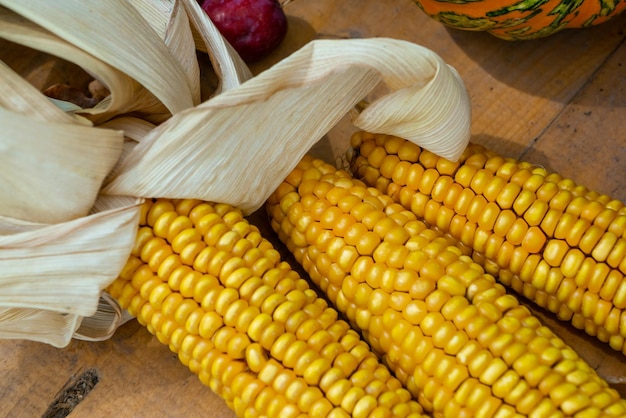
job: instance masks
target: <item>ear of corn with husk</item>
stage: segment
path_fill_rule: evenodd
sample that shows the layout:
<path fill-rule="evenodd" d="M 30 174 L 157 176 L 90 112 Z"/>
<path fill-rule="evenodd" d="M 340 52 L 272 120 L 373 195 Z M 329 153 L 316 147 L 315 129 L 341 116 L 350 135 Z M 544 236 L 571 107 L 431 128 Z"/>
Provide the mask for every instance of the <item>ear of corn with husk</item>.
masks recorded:
<path fill-rule="evenodd" d="M 74 318 L 62 327 L 53 325 L 56 313 L 86 317 L 96 312 L 101 290 L 115 278 L 131 249 L 140 203 L 150 197 L 195 198 L 232 204 L 249 214 L 260 206 L 306 151 L 379 84 L 385 84 L 390 92 L 372 100 L 370 108 L 354 117 L 356 126 L 426 140 L 422 145 L 455 159 L 469 140 L 469 101 L 461 80 L 437 55 L 417 45 L 390 39 L 315 41 L 255 78 L 194 1 L 77 1 L 60 8 L 46 1 L 0 1 L 0 36 L 8 42 L 37 50 L 80 66 L 109 94 L 92 108 L 82 108 L 45 97 L 5 63 L 0 66 L 4 92 L 0 108 L 3 128 L 1 142 L 11 152 L 3 153 L 3 187 L 0 191 L 2 223 L 2 283 L 7 307 L 42 310 L 36 318 L 50 317 L 51 329 L 57 329 L 54 345 L 66 345 L 81 319 Z M 209 99 L 200 104 L 197 49 L 208 51 L 220 85 Z M 453 126 L 435 142 L 440 120 L 454 120 Z M 41 290 L 40 299 L 24 296 L 33 285 Z M 93 267 L 70 261 L 81 257 L 93 260 Z M 59 279 L 76 285 L 71 289 L 55 284 Z M 43 334 L 27 331 L 23 336 L 34 339 Z M 41 168 L 25 172 L 18 168 L 25 165 Z M 117 261 L 104 261 L 101 254 L 110 254 Z M 22 267 L 24 257 L 30 257 L 29 270 Z M 19 335 L 13 331 L 2 335 L 13 338 Z M 110 241 L 105 232 L 117 238 Z M 45 302 L 47 294 L 54 304 Z M 280 123 L 266 123 L 271 118 Z"/>

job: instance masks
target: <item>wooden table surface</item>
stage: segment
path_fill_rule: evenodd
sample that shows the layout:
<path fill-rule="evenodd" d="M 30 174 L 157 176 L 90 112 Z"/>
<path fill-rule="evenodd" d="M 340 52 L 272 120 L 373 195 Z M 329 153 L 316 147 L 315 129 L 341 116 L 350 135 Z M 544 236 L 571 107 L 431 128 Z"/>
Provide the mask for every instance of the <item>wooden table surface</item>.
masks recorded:
<path fill-rule="evenodd" d="M 583 30 L 568 30 L 542 40 L 519 42 L 503 41 L 484 33 L 448 29 L 427 17 L 411 0 L 297 0 L 286 6 L 290 27 L 286 40 L 275 54 L 251 68 L 257 73 L 310 40 L 317 38 L 345 38 L 390 37 L 408 40 L 432 49 L 458 70 L 465 82 L 472 100 L 473 116 L 472 139 L 505 155 L 542 165 L 594 190 L 626 202 L 626 14 L 602 26 Z M 65 384 L 88 369 L 97 369 L 99 382 L 69 416 L 74 417 L 233 417 L 234 413 L 178 361 L 177 357 L 134 320 L 120 328 L 111 340 L 96 343 L 77 341 L 62 349 L 27 341 L 0 341 L 0 417 L 41 417 Z M 626 397 L 626 358 L 544 316 L 548 325 L 552 327 Z M 315 150 L 339 155 L 345 150 L 345 128 L 339 126 Z"/>

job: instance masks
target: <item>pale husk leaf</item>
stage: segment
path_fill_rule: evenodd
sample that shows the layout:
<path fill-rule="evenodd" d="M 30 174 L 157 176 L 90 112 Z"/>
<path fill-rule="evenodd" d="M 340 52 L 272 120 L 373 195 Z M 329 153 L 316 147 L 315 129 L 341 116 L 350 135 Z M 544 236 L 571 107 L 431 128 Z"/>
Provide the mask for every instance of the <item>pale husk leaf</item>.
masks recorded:
<path fill-rule="evenodd" d="M 96 312 L 101 291 L 116 278 L 127 260 L 135 241 L 142 200 L 132 197 L 104 197 L 97 200 L 93 214 L 70 221 L 51 225 L 28 225 L 24 222 L 13 223 L 12 228 L 21 232 L 0 236 L 0 307 L 42 309 L 83 316 L 91 316 Z"/>
<path fill-rule="evenodd" d="M 233 204 L 248 214 L 259 208 L 305 153 L 382 80 L 393 91 L 372 102 L 368 109 L 355 120 L 355 125 L 372 131 L 398 135 L 413 141 L 447 158 L 457 158 L 470 140 L 470 102 L 461 79 L 432 51 L 405 41 L 380 38 L 360 40 L 321 40 L 312 42 L 266 71 L 239 86 L 226 91 L 194 108 L 176 115 L 156 128 L 121 161 L 118 174 L 103 189 L 103 193 L 176 198 L 196 198 Z M 435 91 L 446 95 L 433 100 L 426 97 Z M 408 105 L 414 99 L 418 105 Z"/>
<path fill-rule="evenodd" d="M 156 126 L 156 125 L 142 119 L 130 116 L 122 116 L 110 120 L 98 126 L 109 129 L 119 130 L 124 132 L 125 139 L 122 153 L 118 162 L 111 170 L 103 182 L 105 184 L 109 182 L 119 174 L 122 169 L 121 161 L 123 161 L 132 151 L 136 144 L 149 135 Z"/>
<path fill-rule="evenodd" d="M 197 58 L 194 38 L 191 27 L 184 8 L 179 0 L 133 0 L 129 2 L 137 9 L 144 19 L 155 31 L 169 49 L 171 54 L 182 66 L 187 77 L 187 81 L 190 87 L 193 103 L 197 105 L 200 101 L 200 70 Z"/>
<path fill-rule="evenodd" d="M 10 235 L 24 232 L 33 231 L 41 228 L 42 224 L 19 219 L 4 216 L 0 215 L 0 236 L 6 235 Z"/>
<path fill-rule="evenodd" d="M 118 173 L 103 189 L 102 193 L 175 198 L 190 197 L 231 204 L 249 213 L 259 208 L 274 189 L 312 145 L 327 132 L 328 127 L 337 123 L 341 116 L 359 101 L 354 98 L 363 95 L 379 81 L 377 75 L 365 68 L 352 67 L 330 75 L 321 82 L 298 86 L 282 92 L 277 92 L 265 101 L 226 108 L 198 107 L 181 113 L 156 128 L 132 150 L 116 169 Z M 324 102 L 327 111 L 312 113 L 310 120 L 315 123 L 295 123 L 300 116 Z M 282 121 L 258 123 L 258 120 L 272 121 L 279 114 Z M 294 122 L 283 123 L 283 118 Z"/>
<path fill-rule="evenodd" d="M 81 109 L 80 112 L 87 115 L 96 123 L 101 122 L 121 113 L 136 112 L 150 119 L 163 120 L 169 117 L 169 113 L 162 103 L 136 81 L 127 75 L 88 53 L 62 39 L 43 28 L 7 9 L 0 7 L 0 37 L 21 45 L 58 57 L 81 67 L 88 73 L 104 84 L 111 94 L 92 108 Z"/>
<path fill-rule="evenodd" d="M 7 110 L 28 116 L 38 121 L 43 121 L 69 123 L 80 123 L 84 124 L 86 120 L 77 118 L 63 111 L 44 96 L 34 87 L 2 61 L 0 61 L 0 106 Z"/>
<path fill-rule="evenodd" d="M 138 142 L 142 140 L 146 136 L 156 127 L 156 125 L 143 119 L 132 116 L 121 116 L 112 119 L 99 125 L 99 127 L 115 130 L 123 131 L 125 137 L 131 140 Z"/>
<path fill-rule="evenodd" d="M 73 337 L 77 339 L 88 341 L 102 341 L 110 338 L 120 326 L 133 318 L 129 313 L 121 308 L 118 302 L 104 291 L 101 295 L 96 313 L 91 316 L 82 318 L 80 326 L 74 333 Z"/>
<path fill-rule="evenodd" d="M 165 39 L 171 19 L 172 14 L 174 11 L 175 3 L 179 3 L 175 0 L 129 0 L 130 4 L 137 9 L 144 19 L 152 28 L 161 39 Z"/>
<path fill-rule="evenodd" d="M 42 342 L 61 348 L 67 346 L 81 323 L 82 317 L 75 314 L 68 314 L 42 309 L 0 307 L 0 339 L 21 339 Z"/>
<path fill-rule="evenodd" d="M 65 0 L 62 8 L 55 2 L 44 0 L 0 0 L 1 4 L 53 33 L 63 39 L 133 78 L 153 94 L 173 114 L 194 106 L 193 94 L 183 67 L 173 56 L 164 42 L 133 5 L 124 0 L 102 0 L 95 2 L 80 0 Z"/>
<path fill-rule="evenodd" d="M 196 0 L 180 0 L 186 9 L 188 18 L 191 21 L 196 48 L 201 51 L 207 52 L 211 61 L 213 69 L 218 77 L 219 81 L 219 86 L 214 94 L 218 94 L 225 90 L 229 90 L 240 85 L 243 82 L 251 78 L 252 75 L 248 67 L 239 55 L 220 33 L 206 13 L 203 11 Z"/>
<path fill-rule="evenodd" d="M 407 139 L 428 150 L 451 161 L 457 161 L 470 140 L 471 110 L 470 99 L 456 70 L 439 60 L 434 60 L 437 65 L 431 79 L 423 86 L 416 86 L 400 89 L 365 108 L 353 122 L 356 127 L 366 131 L 392 135 Z"/>
<path fill-rule="evenodd" d="M 74 124 L 38 121 L 22 114 L 8 111 L 0 107 L 0 145 L 4 151 L 0 155 L 0 165 L 3 169 L 0 173 L 0 215 L 41 223 L 55 223 L 65 221 L 86 215 L 92 207 L 104 179 L 118 160 L 122 152 L 123 138 L 122 132 Z"/>

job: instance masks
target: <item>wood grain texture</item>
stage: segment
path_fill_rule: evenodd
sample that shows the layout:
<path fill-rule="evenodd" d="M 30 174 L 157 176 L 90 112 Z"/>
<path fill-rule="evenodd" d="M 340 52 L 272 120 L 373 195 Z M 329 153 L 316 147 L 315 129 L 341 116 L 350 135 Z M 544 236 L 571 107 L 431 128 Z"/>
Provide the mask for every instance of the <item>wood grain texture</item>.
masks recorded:
<path fill-rule="evenodd" d="M 551 170 L 573 179 L 593 190 L 607 194 L 618 200 L 626 202 L 626 44 L 622 42 L 584 86 L 555 119 L 546 128 L 535 144 L 525 152 L 522 158 L 545 166 Z"/>
<path fill-rule="evenodd" d="M 321 38 L 393 37 L 417 43 L 434 50 L 459 71 L 471 96 L 473 116 L 472 139 L 502 154 L 543 165 L 595 190 L 626 201 L 626 14 L 598 27 L 582 30 L 567 30 L 542 40 L 519 42 L 502 41 L 487 34 L 448 29 L 429 18 L 410 0 L 297 0 L 286 6 L 290 26 L 287 38 L 275 54 L 251 67 L 258 73 L 311 40 Z M 234 413 L 179 362 L 177 357 L 134 321 L 122 326 L 111 340 L 97 343 L 74 341 L 63 350 L 27 341 L 0 341 L 0 417 L 40 417 L 69 379 L 90 367 L 98 370 L 100 381 L 69 417 L 233 417 Z M 622 355 L 612 352 L 567 326 L 563 326 L 546 315 L 544 321 L 569 343 L 626 397 L 626 366 Z M 72 71 L 68 68 L 53 68 L 50 60 L 36 61 L 36 56 L 17 57 L 9 46 L 1 45 L 0 59 L 11 58 L 22 73 L 36 66 L 39 70 L 25 75 L 43 89 L 53 73 Z M 347 116 L 313 151 L 319 155 L 336 161 L 345 150 L 352 127 Z M 255 222 L 263 222 L 263 216 L 256 216 Z"/>
<path fill-rule="evenodd" d="M 209 416 L 217 418 L 234 417 L 233 413 L 219 397 L 201 383 L 198 378 L 179 362 L 175 354 L 148 333 L 146 329 L 133 320 L 120 328 L 111 340 L 93 343 L 73 340 L 65 349 L 58 349 L 43 344 L 25 341 L 1 341 L 0 346 L 0 373 L 2 377 L 0 385 L 0 417 L 41 417 L 68 379 L 88 368 L 96 369 L 100 379 L 93 389 L 71 413 L 70 417 L 192 417 Z"/>

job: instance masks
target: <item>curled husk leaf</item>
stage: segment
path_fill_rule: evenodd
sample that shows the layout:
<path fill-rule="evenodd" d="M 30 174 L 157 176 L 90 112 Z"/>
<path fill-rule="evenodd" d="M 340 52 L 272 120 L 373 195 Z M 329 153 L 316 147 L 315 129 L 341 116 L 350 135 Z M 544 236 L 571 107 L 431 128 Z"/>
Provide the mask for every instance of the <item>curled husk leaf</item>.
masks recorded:
<path fill-rule="evenodd" d="M 123 132 L 74 124 L 38 121 L 31 117 L 0 108 L 0 142 L 3 151 L 0 155 L 0 164 L 3 168 L 0 177 L 0 199 L 2 203 L 0 215 L 17 218 L 29 221 L 49 224 L 71 220 L 86 215 L 93 205 L 103 180 L 116 163 L 122 151 Z"/>
<path fill-rule="evenodd" d="M 0 254 L 0 306 L 52 309 L 66 313 L 74 313 L 86 316 L 93 314 L 99 297 L 99 291 L 108 285 L 111 280 L 116 277 L 131 251 L 136 233 L 141 199 L 103 196 L 101 200 L 107 209 L 66 222 L 53 224 L 37 224 L 20 221 L 15 222 L 10 218 L 1 217 Z"/>
<path fill-rule="evenodd" d="M 470 131 L 470 107 L 468 95 L 458 74 L 432 51 L 405 41 L 380 38 L 357 40 L 320 40 L 312 42 L 266 71 L 232 89 L 228 90 L 197 106 L 179 113 L 154 129 L 122 161 L 118 175 L 103 188 L 103 193 L 176 198 L 195 198 L 228 203 L 250 213 L 259 208 L 301 157 L 346 114 L 382 81 L 393 91 L 373 101 L 353 122 L 357 127 L 371 131 L 396 135 L 412 140 L 425 148 L 449 159 L 457 159 L 469 141 Z"/>
<path fill-rule="evenodd" d="M 0 307 L 0 339 L 21 339 L 41 342 L 49 344 L 56 347 L 64 347 L 68 345 L 81 323 L 82 317 L 78 315 L 63 313 L 51 310 L 24 308 Z"/>
<path fill-rule="evenodd" d="M 101 122 L 121 113 L 136 112 L 152 120 L 164 120 L 170 115 L 162 103 L 157 99 L 137 81 L 116 68 L 57 36 L 44 28 L 7 9 L 0 8 L 0 37 L 15 43 L 59 58 L 75 64 L 79 66 L 109 89 L 110 94 L 92 108 L 81 108 L 80 112 L 95 123 Z"/>
<path fill-rule="evenodd" d="M 96 1 L 70 0 L 64 1 L 63 6 L 44 0 L 33 0 L 26 2 L 19 0 L 1 0 L 4 6 L 63 40 L 74 48 L 81 50 L 109 66 L 120 71 L 145 88 L 173 114 L 194 105 L 194 94 L 183 66 L 134 5 L 124 0 L 106 0 Z"/>
<path fill-rule="evenodd" d="M 119 327 L 133 318 L 129 313 L 121 308 L 118 302 L 107 293 L 103 292 L 100 297 L 97 309 L 94 315 L 82 318 L 80 325 L 73 334 L 74 338 L 87 341 L 100 341 L 105 340 L 111 337 Z"/>
<path fill-rule="evenodd" d="M 94 205 L 90 214 L 70 221 L 54 224 L 40 224 L 0 216 L 0 312 L 0 338 L 24 338 L 47 342 L 57 346 L 67 344 L 84 317 L 90 317 L 98 311 L 102 291 L 117 277 L 132 250 L 139 220 L 142 199 L 131 197 L 113 197 L 101 196 Z M 22 319 L 26 321 L 21 329 L 14 324 Z M 50 328 L 45 330 L 46 317 Z M 118 318 L 108 316 L 112 321 Z"/>

